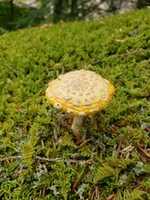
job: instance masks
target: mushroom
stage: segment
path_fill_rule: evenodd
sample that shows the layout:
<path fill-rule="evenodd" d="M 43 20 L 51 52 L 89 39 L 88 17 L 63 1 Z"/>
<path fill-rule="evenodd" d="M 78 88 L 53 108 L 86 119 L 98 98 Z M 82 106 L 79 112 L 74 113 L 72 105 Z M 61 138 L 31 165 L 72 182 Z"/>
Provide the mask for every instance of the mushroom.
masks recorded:
<path fill-rule="evenodd" d="M 82 126 L 83 120 L 85 116 L 91 115 L 103 109 L 104 109 L 111 99 L 114 93 L 114 86 L 107 80 L 103 78 L 98 74 L 92 71 L 81 69 L 83 70 L 77 70 L 69 72 L 65 74 L 61 75 L 56 79 L 49 82 L 49 85 L 46 91 L 46 96 L 48 100 L 48 102 L 54 106 L 55 107 L 63 110 L 69 113 L 73 116 L 73 120 L 71 128 L 76 138 L 77 142 L 81 141 L 80 140 L 80 129 Z"/>

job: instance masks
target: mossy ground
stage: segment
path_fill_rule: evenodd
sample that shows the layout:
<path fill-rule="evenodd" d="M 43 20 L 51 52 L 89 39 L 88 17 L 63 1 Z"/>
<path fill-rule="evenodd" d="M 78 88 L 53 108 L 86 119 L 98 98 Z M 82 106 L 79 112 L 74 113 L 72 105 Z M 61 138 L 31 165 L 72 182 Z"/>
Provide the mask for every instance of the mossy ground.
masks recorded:
<path fill-rule="evenodd" d="M 69 200 L 84 199 L 93 200 L 97 199 L 102 200 L 137 200 L 139 199 L 146 200 L 150 199 L 150 164 L 149 166 L 150 156 L 149 152 L 150 144 L 150 29 L 150 10 L 148 9 L 122 15 L 108 17 L 103 20 L 85 22 L 63 23 L 47 27 L 40 27 L 22 30 L 5 34 L 0 37 L 0 199 L 5 200 L 11 199 L 16 200 L 57 200 Z M 45 91 L 49 80 L 56 78 L 59 74 L 82 68 L 92 70 L 102 75 L 107 79 L 112 81 L 116 88 L 116 93 L 111 103 L 107 109 L 96 115 L 94 124 L 90 118 L 86 119 L 82 132 L 83 136 L 86 135 L 86 143 L 79 146 L 75 144 L 73 136 L 69 128 L 69 121 L 63 112 L 59 112 L 50 106 L 45 99 Z"/>

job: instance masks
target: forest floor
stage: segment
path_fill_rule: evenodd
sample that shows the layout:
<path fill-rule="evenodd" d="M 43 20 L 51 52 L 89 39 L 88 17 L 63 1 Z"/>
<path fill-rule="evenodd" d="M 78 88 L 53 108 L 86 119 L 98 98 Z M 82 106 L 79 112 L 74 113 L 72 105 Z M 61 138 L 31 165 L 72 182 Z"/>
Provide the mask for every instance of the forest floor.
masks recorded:
<path fill-rule="evenodd" d="M 146 200 L 150 199 L 150 77 L 150 13 L 148 9 L 105 18 L 101 20 L 84 22 L 59 23 L 56 25 L 42 26 L 6 33 L 0 36 L 0 199 L 25 200 L 84 200 Z M 57 75 L 78 69 L 85 69 L 94 71 L 112 82 L 116 89 L 115 95 L 107 108 L 94 116 L 94 124 L 89 117 L 85 121 L 81 134 L 85 137 L 85 141 L 79 145 L 75 143 L 73 135 L 70 129 L 70 119 L 62 112 L 49 105 L 45 97 L 45 93 L 49 80 L 55 79 Z"/>

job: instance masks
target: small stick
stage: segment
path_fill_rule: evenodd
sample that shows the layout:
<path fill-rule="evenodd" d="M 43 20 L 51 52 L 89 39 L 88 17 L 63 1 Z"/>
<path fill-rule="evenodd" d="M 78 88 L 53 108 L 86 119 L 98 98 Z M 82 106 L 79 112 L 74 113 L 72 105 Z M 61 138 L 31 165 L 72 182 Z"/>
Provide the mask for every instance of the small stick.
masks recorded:
<path fill-rule="evenodd" d="M 89 159 L 90 160 L 85 160 L 71 159 L 56 158 L 47 158 L 38 156 L 34 157 L 38 160 L 50 162 L 58 162 L 62 161 L 70 163 L 74 163 L 85 164 L 91 164 L 93 161 Z M 10 156 L 8 157 L 0 157 L 0 162 L 11 160 L 21 159 L 23 157 L 21 156 Z"/>
<path fill-rule="evenodd" d="M 22 156 L 16 156 L 2 157 L 0 155 L 0 162 L 11 160 L 21 159 Z"/>
<path fill-rule="evenodd" d="M 137 145 L 137 149 L 142 155 L 148 159 L 150 159 L 150 153 L 149 153 L 145 150 L 139 145 Z"/>

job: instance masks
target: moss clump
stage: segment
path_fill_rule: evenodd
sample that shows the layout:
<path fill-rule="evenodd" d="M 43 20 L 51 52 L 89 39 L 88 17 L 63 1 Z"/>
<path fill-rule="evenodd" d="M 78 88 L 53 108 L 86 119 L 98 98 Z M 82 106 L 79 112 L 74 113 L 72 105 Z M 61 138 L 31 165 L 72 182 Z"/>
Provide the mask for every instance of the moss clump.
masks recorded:
<path fill-rule="evenodd" d="M 42 28 L 38 27 L 4 34 L 0 38 L 0 199 L 36 199 L 40 200 L 67 199 L 73 200 L 78 199 L 97 199 L 104 200 L 111 197 L 118 200 L 149 199 L 149 191 L 150 187 L 149 178 L 149 142 L 150 104 L 149 100 L 150 96 L 150 81 L 149 77 L 150 71 L 150 13 L 148 9 L 122 15 L 115 16 L 99 21 L 66 23 L 62 23 L 49 27 Z M 63 113 L 58 113 L 56 110 L 49 106 L 45 98 L 45 91 L 48 81 L 57 77 L 58 74 L 72 70 L 82 68 L 92 70 L 100 74 L 107 79 L 112 81 L 116 88 L 116 95 L 111 104 L 106 110 L 96 115 L 95 118 L 96 124 L 93 125 L 89 118 L 85 123 L 85 127 L 82 131 L 87 137 L 89 141 L 79 147 L 75 145 L 73 136 L 69 132 L 68 125 L 65 121 L 66 117 Z M 64 121 L 61 120 L 63 115 Z"/>

